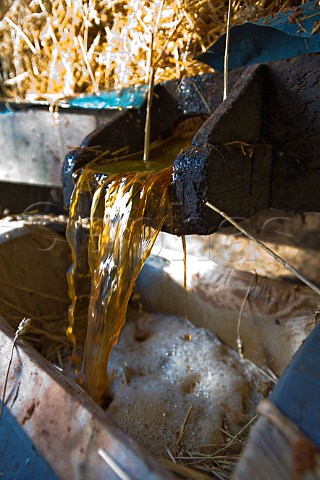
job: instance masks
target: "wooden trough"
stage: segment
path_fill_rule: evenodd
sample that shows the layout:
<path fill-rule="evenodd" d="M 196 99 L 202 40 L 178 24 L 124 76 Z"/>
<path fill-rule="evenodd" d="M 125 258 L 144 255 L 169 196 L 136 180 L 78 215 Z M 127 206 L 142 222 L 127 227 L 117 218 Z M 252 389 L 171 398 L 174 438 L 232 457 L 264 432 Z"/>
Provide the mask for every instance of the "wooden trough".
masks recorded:
<path fill-rule="evenodd" d="M 220 75 L 206 76 L 195 84 L 203 99 L 183 110 L 176 94 L 177 83 L 157 87 L 158 98 L 153 105 L 151 137 L 168 136 L 172 126 L 182 118 L 194 115 L 205 115 L 209 118 L 198 131 L 189 147 L 175 159 L 171 197 L 175 206 L 174 216 L 163 228 L 175 234 L 207 234 L 216 231 L 222 220 L 204 205 L 208 200 L 232 216 L 247 217 L 265 208 L 272 207 L 301 211 L 310 210 L 319 211 L 320 131 L 318 78 L 320 70 L 320 58 L 317 53 L 232 72 L 233 83 L 238 82 L 225 102 L 221 104 L 222 79 Z M 27 345 L 20 340 L 15 350 L 9 377 L 6 406 L 0 423 L 3 449 L 7 448 L 6 461 L 0 467 L 0 474 L 10 475 L 14 467 L 19 474 L 16 478 L 52 478 L 169 479 L 170 475 L 104 417 L 104 413 L 77 387 Z M 84 139 L 82 147 L 102 146 L 114 152 L 127 144 L 133 152 L 143 146 L 144 105 L 143 110 L 118 112 Z M 72 152 L 66 157 L 63 172 L 65 198 L 68 203 L 72 184 L 72 174 L 92 158 L 91 152 L 83 153 L 83 149 Z M 0 353 L 1 365 L 0 390 L 4 387 L 5 369 L 9 361 L 13 332 L 2 318 L 0 324 Z M 273 479 L 300 478 L 318 478 L 318 451 L 315 455 L 303 457 L 310 460 L 309 468 L 305 468 L 292 478 L 292 462 L 285 465 L 281 471 L 274 470 Z M 257 467 L 252 463 L 252 453 L 246 453 L 234 478 L 245 479 L 257 478 Z M 263 418 L 254 432 L 270 431 L 277 444 L 279 434 Z M 194 94 L 194 81 L 188 79 L 185 84 L 191 99 Z M 17 435 L 14 444 L 6 441 L 13 431 Z M 296 443 L 289 442 L 286 447 L 290 454 Z M 310 471 L 314 476 L 303 476 Z"/>
<path fill-rule="evenodd" d="M 320 171 L 320 119 L 319 115 L 320 99 L 318 80 L 320 69 L 320 54 L 311 54 L 289 59 L 250 67 L 238 73 L 239 78 L 229 97 L 214 110 L 193 138 L 192 144 L 176 158 L 170 193 L 174 207 L 173 218 L 164 225 L 164 229 L 175 234 L 208 234 L 217 230 L 222 219 L 206 207 L 205 203 L 209 201 L 231 216 L 246 218 L 266 208 L 272 207 L 301 212 L 308 211 L 320 211 L 319 175 Z M 319 447 L 311 440 L 309 435 L 290 420 L 271 403 L 263 403 L 259 411 L 262 415 L 256 426 L 234 478 L 248 480 L 259 478 L 288 479 L 320 478 Z M 107 124 L 89 134 L 84 140 L 82 146 L 89 147 L 100 145 L 113 151 L 128 144 L 134 150 L 141 149 L 144 134 L 136 127 L 139 117 L 144 118 L 145 108 L 138 112 L 123 112 Z M 152 136 L 166 136 L 172 125 L 181 117 L 161 105 L 161 91 L 152 112 Z M 91 154 L 75 151 L 66 157 L 63 173 L 65 200 L 69 200 L 72 173 L 91 159 Z M 209 106 L 210 91 L 215 95 L 215 87 L 203 85 L 202 97 Z M 308 416 L 312 418 L 314 411 L 306 406 Z M 168 101 L 169 106 L 176 108 L 178 102 Z M 205 114 L 202 109 L 187 115 Z M 130 143 L 130 136 L 134 132 L 134 141 Z M 316 422 L 314 428 L 320 427 Z"/>
<path fill-rule="evenodd" d="M 105 417 L 104 412 L 86 395 L 84 391 L 48 362 L 38 353 L 20 339 L 15 348 L 7 385 L 6 402 L 0 423 L 0 477 L 29 480 L 46 478 L 51 480 L 92 479 L 169 480 L 172 476 Z M 10 357 L 14 333 L 3 318 L 0 318 L 0 389 L 3 393 L 6 371 Z"/>

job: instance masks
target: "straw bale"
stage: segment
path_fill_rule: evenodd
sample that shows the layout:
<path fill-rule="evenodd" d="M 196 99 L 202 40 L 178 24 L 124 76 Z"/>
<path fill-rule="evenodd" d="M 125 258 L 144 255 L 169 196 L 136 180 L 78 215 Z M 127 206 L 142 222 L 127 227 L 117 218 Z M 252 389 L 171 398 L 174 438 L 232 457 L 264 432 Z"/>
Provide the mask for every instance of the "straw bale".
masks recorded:
<path fill-rule="evenodd" d="M 161 0 L 13 0 L 6 0 L 0 12 L 0 27 L 2 87 L 6 97 L 29 101 L 43 99 L 53 101 L 83 93 L 93 93 L 107 89 L 118 89 L 147 82 L 146 74 L 149 51 L 152 45 L 153 63 L 156 68 L 155 82 L 182 77 L 187 74 L 199 74 L 207 71 L 208 67 L 194 60 L 195 56 L 204 50 L 224 32 L 227 7 L 227 0 L 174 0 L 169 2 Z M 233 0 L 232 23 L 239 22 L 282 9 L 294 4 L 295 0 Z"/>

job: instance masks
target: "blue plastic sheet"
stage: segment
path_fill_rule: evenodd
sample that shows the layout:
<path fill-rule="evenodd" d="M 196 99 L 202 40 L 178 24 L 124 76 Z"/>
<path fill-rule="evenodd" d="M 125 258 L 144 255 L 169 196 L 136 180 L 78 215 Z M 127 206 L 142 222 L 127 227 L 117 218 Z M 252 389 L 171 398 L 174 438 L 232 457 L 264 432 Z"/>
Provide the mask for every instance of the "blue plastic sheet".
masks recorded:
<path fill-rule="evenodd" d="M 30 439 L 22 428 L 17 422 L 9 410 L 4 406 L 3 414 L 1 419 L 0 430 L 0 477 L 4 480 L 59 480 L 46 461 L 37 450 Z"/>
<path fill-rule="evenodd" d="M 275 389 L 269 398 L 280 410 L 284 414 L 295 424 L 314 442 L 318 449 L 320 448 L 320 412 L 319 408 L 320 388 L 320 372 L 318 368 L 320 357 L 320 325 L 317 325 L 312 331 L 302 345 L 285 371 Z"/>
<path fill-rule="evenodd" d="M 83 95 L 67 100 L 63 100 L 59 105 L 61 108 L 70 109 L 101 110 L 108 109 L 115 109 L 130 108 L 137 109 L 141 107 L 146 99 L 148 89 L 148 85 L 140 85 L 138 86 L 125 88 L 120 90 L 102 91 L 95 95 Z M 21 102 L 8 101 L 0 102 L 0 114 L 8 114 L 25 109 L 49 105 L 49 101 Z"/>
<path fill-rule="evenodd" d="M 302 54 L 320 52 L 320 7 L 318 1 L 314 1 L 286 11 L 282 13 L 265 17 L 254 23 L 250 22 L 232 27 L 230 33 L 229 58 L 229 68 L 233 68 L 258 63 L 262 63 L 297 56 Z M 197 58 L 201 61 L 208 64 L 217 70 L 223 70 L 224 66 L 225 40 L 225 34 L 203 54 Z"/>

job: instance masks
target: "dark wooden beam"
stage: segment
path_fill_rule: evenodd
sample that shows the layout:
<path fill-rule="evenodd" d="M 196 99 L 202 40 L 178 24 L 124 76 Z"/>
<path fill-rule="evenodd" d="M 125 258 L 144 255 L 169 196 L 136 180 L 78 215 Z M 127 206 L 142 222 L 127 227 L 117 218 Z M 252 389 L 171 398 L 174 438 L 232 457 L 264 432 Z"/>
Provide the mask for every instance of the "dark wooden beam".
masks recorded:
<path fill-rule="evenodd" d="M 232 216 L 246 218 L 270 206 L 270 199 L 272 156 L 272 146 L 267 144 L 253 144 L 247 147 L 241 142 L 232 144 L 216 145 L 207 144 L 197 147 L 189 147 L 179 155 L 175 161 L 173 183 L 171 187 L 171 197 L 173 204 L 173 217 L 170 223 L 165 225 L 164 229 L 178 235 L 187 234 L 209 234 L 217 230 L 223 219 L 207 207 L 204 202 L 209 201 Z"/>
<path fill-rule="evenodd" d="M 258 66 L 248 67 L 229 96 L 206 121 L 196 134 L 192 143 L 194 147 L 186 149 L 174 162 L 174 181 L 171 189 L 173 202 L 177 206 L 171 232 L 180 234 L 187 233 L 209 234 L 219 226 L 218 218 L 212 211 L 208 212 L 204 202 L 209 201 L 231 216 L 247 217 L 260 209 L 271 207 L 297 211 L 320 211 L 320 91 L 319 87 L 320 65 L 320 54 L 311 54 Z M 252 163 L 242 160 L 239 148 L 253 149 Z M 241 171 L 244 172 L 240 183 L 239 180 Z"/>
<path fill-rule="evenodd" d="M 164 82 L 155 86 L 151 117 L 150 141 L 165 138 L 170 135 L 171 130 L 179 121 L 192 116 L 210 116 L 222 101 L 223 83 L 223 75 L 220 71 L 216 73 L 184 78 L 182 81 L 175 80 Z M 82 142 L 82 149 L 71 150 L 65 157 L 62 168 L 62 181 L 65 206 L 69 208 L 70 198 L 75 184 L 72 176 L 75 171 L 95 158 L 96 153 L 83 149 L 83 147 L 97 147 L 101 150 L 112 152 L 124 148 L 127 154 L 143 150 L 144 142 L 144 129 L 146 114 L 146 101 L 140 109 L 127 109 L 109 116 L 107 120 L 87 135 Z M 230 73 L 230 87 L 234 86 L 241 74 L 243 69 L 238 69 Z"/>
<path fill-rule="evenodd" d="M 227 99 L 221 103 L 222 81 L 221 75 L 204 76 L 197 84 L 195 78 L 186 79 L 184 94 L 177 94 L 180 84 L 172 82 L 158 87 L 159 93 L 154 102 L 151 121 L 152 138 L 166 134 L 177 120 L 185 116 L 205 113 L 206 103 L 213 112 L 194 136 L 192 143 L 174 162 L 174 174 L 170 192 L 174 207 L 173 216 L 162 228 L 177 234 L 189 233 L 208 234 L 215 230 L 220 223 L 216 215 L 204 205 L 209 200 L 231 216 L 246 217 L 264 208 L 271 207 L 297 211 L 320 211 L 320 191 L 319 187 L 320 173 L 320 91 L 319 87 L 320 65 L 320 54 L 310 54 L 257 66 L 251 66 L 242 71 L 232 72 L 233 81 L 238 79 Z M 115 121 L 93 132 L 84 141 L 84 145 L 92 146 L 104 140 L 104 148 L 127 145 L 130 150 L 143 146 L 143 129 L 137 118 L 143 121 L 145 114 L 143 110 L 139 112 L 125 112 Z M 65 175 L 66 185 L 74 170 L 85 158 L 80 153 L 80 158 L 66 163 Z M 200 91 L 204 101 L 195 94 Z"/>
<path fill-rule="evenodd" d="M 320 54 L 310 54 L 267 64 L 263 102 L 264 108 L 262 130 L 263 138 L 274 145 L 271 202 L 270 206 L 298 211 L 320 211 L 320 82 Z"/>

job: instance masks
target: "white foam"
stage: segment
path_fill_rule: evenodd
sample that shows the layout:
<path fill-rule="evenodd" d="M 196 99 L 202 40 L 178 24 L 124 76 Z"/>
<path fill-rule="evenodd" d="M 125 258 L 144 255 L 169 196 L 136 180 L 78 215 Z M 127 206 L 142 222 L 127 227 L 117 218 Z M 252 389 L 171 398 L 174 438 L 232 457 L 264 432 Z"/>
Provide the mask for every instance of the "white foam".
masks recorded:
<path fill-rule="evenodd" d="M 190 448 L 205 444 L 221 444 L 226 440 L 219 427 L 235 433 L 254 415 L 254 407 L 257 402 L 257 397 L 252 368 L 240 360 L 237 354 L 226 347 L 210 332 L 193 326 L 181 318 L 152 314 L 135 321 L 129 321 L 125 326 L 118 344 L 113 350 L 109 365 L 109 374 L 113 379 L 113 400 L 106 413 L 127 433 L 155 455 L 166 455 L 166 448 L 174 449 L 183 422 L 190 406 L 192 409 L 181 442 L 185 447 Z"/>

